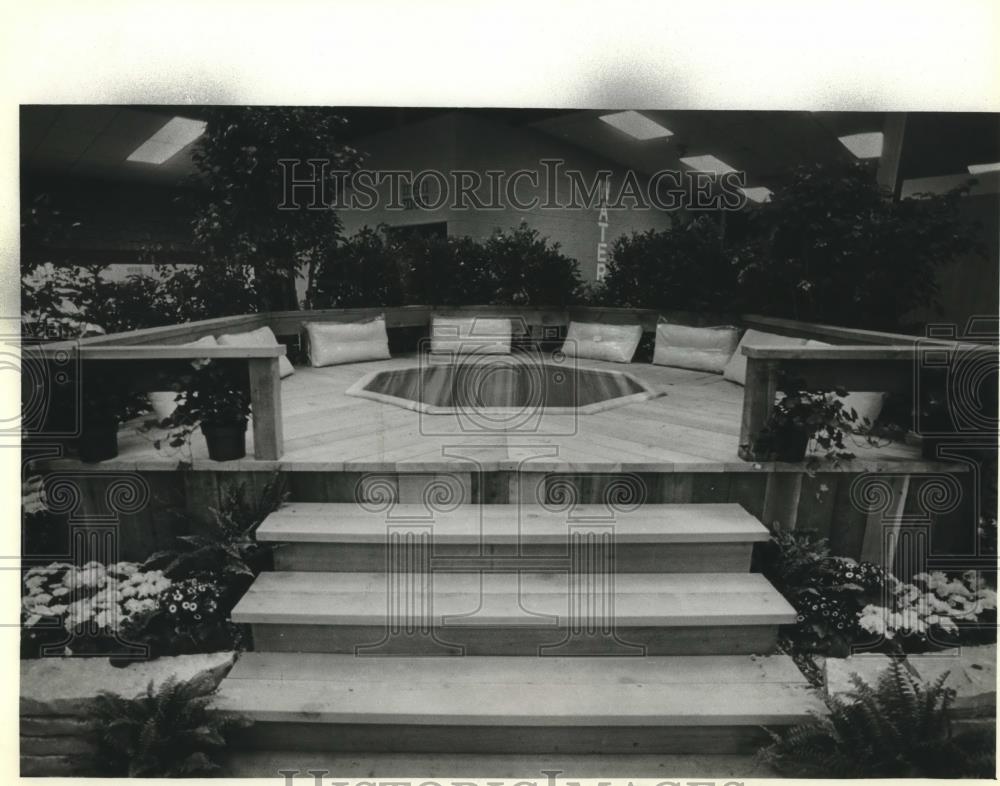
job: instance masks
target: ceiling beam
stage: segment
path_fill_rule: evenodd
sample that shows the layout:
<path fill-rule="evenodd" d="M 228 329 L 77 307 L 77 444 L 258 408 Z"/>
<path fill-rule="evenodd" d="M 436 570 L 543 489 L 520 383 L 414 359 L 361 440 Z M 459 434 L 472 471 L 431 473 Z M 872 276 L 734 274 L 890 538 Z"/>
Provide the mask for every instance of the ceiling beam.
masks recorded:
<path fill-rule="evenodd" d="M 900 177 L 900 169 L 907 118 L 907 113 L 903 112 L 886 113 L 883 128 L 883 145 L 877 172 L 877 181 L 880 186 L 891 194 L 891 198 L 895 200 L 899 198 L 902 181 Z"/>

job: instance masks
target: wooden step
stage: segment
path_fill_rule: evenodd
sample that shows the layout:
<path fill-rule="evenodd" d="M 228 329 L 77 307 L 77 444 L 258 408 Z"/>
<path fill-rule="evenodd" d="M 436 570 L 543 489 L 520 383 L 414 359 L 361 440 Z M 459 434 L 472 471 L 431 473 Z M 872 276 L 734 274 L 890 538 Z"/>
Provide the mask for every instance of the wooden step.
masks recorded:
<path fill-rule="evenodd" d="M 823 707 L 789 657 L 701 656 L 582 658 L 485 657 L 444 659 L 412 657 L 372 658 L 325 654 L 245 653 L 221 686 L 216 706 L 245 715 L 256 722 L 243 742 L 257 749 L 406 752 L 512 752 L 641 753 L 742 752 L 755 749 L 768 738 L 761 726 L 774 728 L 803 722 Z"/>
<path fill-rule="evenodd" d="M 276 572 L 261 574 L 232 612 L 233 622 L 252 624 L 255 648 L 260 651 L 334 652 L 348 653 L 382 647 L 385 652 L 502 655 L 535 655 L 541 652 L 573 654 L 712 654 L 767 653 L 774 649 L 778 625 L 794 622 L 795 610 L 760 574 L 723 573 L 687 574 L 590 574 L 509 572 L 359 573 Z"/>
<path fill-rule="evenodd" d="M 610 513 L 604 505 L 578 505 L 567 511 L 542 507 L 498 504 L 463 505 L 451 510 L 430 512 L 426 505 L 399 503 L 386 512 L 351 504 L 323 503 L 290 503 L 269 516 L 257 530 L 257 540 L 279 544 L 274 558 L 278 571 L 349 571 L 366 572 L 383 570 L 390 559 L 390 538 L 426 537 L 434 562 L 456 569 L 514 569 L 527 558 L 547 567 L 566 567 L 571 537 L 595 538 L 609 532 L 613 540 L 615 562 L 621 572 L 746 572 L 749 568 L 753 543 L 769 539 L 768 530 L 738 504 L 662 504 L 641 506 L 631 511 Z"/>

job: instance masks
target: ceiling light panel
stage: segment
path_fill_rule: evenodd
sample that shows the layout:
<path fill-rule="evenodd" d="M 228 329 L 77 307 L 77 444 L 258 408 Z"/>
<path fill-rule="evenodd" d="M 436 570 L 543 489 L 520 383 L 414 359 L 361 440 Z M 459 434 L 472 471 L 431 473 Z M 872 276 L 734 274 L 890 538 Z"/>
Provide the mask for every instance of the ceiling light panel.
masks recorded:
<path fill-rule="evenodd" d="M 701 155 L 697 156 L 679 158 L 680 162 L 693 169 L 699 171 L 712 173 L 719 175 L 736 171 L 733 167 L 724 162 L 712 155 Z"/>
<path fill-rule="evenodd" d="M 839 141 L 857 158 L 861 159 L 878 158 L 882 153 L 884 137 L 882 132 L 866 132 L 838 137 Z"/>
<path fill-rule="evenodd" d="M 202 135 L 207 124 L 203 121 L 180 117 L 174 117 L 169 121 L 127 157 L 127 161 L 154 164 L 163 164 Z"/>
<path fill-rule="evenodd" d="M 765 187 L 748 187 L 740 189 L 750 201 L 761 203 L 768 201 L 774 193 L 771 190 Z"/>
<path fill-rule="evenodd" d="M 673 132 L 638 112 L 632 110 L 599 116 L 600 120 L 625 133 L 636 139 L 643 141 L 660 138 L 667 138 L 673 135 Z"/>

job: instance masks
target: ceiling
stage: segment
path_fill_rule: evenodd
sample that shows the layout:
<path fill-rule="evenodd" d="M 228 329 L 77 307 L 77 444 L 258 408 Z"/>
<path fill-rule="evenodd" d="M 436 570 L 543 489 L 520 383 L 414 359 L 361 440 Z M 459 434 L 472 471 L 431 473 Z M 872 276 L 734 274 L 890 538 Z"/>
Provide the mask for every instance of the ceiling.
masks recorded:
<path fill-rule="evenodd" d="M 509 125 L 530 128 L 595 153 L 612 162 L 646 173 L 680 167 L 678 157 L 711 153 L 747 175 L 747 186 L 774 185 L 793 166 L 804 163 L 854 160 L 836 137 L 846 134 L 883 129 L 883 113 L 715 111 L 646 111 L 642 112 L 673 132 L 671 138 L 639 141 L 598 120 L 599 110 L 564 110 L 463 109 Z M 31 173 L 173 186 L 182 184 L 193 172 L 191 145 L 161 165 L 127 162 L 126 157 L 175 115 L 198 118 L 199 107 L 125 106 L 21 106 L 20 120 L 22 172 Z M 1000 115 L 976 114 L 909 113 L 900 167 L 902 179 L 966 173 L 968 164 L 1000 161 Z M 358 107 L 329 109 L 348 118 L 345 140 L 356 144 L 369 135 L 455 109 Z"/>

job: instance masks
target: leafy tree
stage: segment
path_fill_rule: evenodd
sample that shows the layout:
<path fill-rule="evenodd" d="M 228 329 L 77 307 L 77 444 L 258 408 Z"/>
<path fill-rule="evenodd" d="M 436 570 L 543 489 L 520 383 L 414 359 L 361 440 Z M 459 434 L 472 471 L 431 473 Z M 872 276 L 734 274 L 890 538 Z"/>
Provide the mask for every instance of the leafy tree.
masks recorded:
<path fill-rule="evenodd" d="M 963 222 L 958 211 L 966 186 L 943 195 L 926 195 L 894 201 L 878 186 L 871 167 L 858 163 L 846 167 L 818 165 L 796 168 L 786 186 L 776 189 L 771 200 L 748 210 L 746 238 L 732 245 L 731 254 L 743 300 L 751 310 L 775 316 L 869 328 L 898 329 L 907 312 L 919 305 L 936 305 L 938 267 L 965 253 L 983 252 L 974 226 Z"/>
<path fill-rule="evenodd" d="M 347 121 L 328 109 L 295 107 L 217 107 L 206 113 L 206 129 L 193 152 L 197 184 L 205 197 L 196 199 L 196 216 L 192 224 L 195 244 L 204 257 L 196 276 L 209 283 L 214 278 L 243 281 L 253 295 L 257 310 L 297 309 L 295 282 L 303 269 L 310 280 L 312 268 L 337 246 L 342 224 L 333 209 L 321 207 L 333 200 L 339 181 L 338 172 L 354 171 L 362 157 L 356 149 L 339 141 Z M 308 207 L 312 199 L 300 192 L 297 209 L 282 209 L 286 172 L 280 160 L 302 160 L 302 167 L 287 170 L 301 180 L 312 176 L 306 160 L 319 159 L 329 162 L 327 167 L 317 167 L 317 180 L 326 191 L 320 193 L 316 209 Z M 221 313 L 236 313 L 227 303 L 220 303 Z"/>

